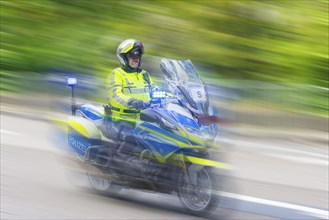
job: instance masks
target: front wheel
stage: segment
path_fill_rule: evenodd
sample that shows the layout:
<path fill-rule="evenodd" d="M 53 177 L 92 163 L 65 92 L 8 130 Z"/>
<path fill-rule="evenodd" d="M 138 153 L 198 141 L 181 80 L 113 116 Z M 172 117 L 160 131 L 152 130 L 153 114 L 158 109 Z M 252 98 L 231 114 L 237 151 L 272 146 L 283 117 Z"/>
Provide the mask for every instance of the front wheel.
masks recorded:
<path fill-rule="evenodd" d="M 99 193 L 106 194 L 112 196 L 116 195 L 121 189 L 121 187 L 117 185 L 114 184 L 113 181 L 110 180 L 104 177 L 104 174 L 97 168 L 91 165 L 90 165 L 88 170 L 87 173 L 87 177 L 90 184 L 93 190 Z"/>
<path fill-rule="evenodd" d="M 194 185 L 189 182 L 185 177 L 184 172 L 180 176 L 178 186 L 178 195 L 181 202 L 185 210 L 189 213 L 194 215 L 201 216 L 209 215 L 212 211 L 217 205 L 219 201 L 219 196 L 215 192 L 216 187 L 217 183 L 213 175 L 212 174 L 211 169 L 204 167 L 196 175 L 196 184 Z"/>

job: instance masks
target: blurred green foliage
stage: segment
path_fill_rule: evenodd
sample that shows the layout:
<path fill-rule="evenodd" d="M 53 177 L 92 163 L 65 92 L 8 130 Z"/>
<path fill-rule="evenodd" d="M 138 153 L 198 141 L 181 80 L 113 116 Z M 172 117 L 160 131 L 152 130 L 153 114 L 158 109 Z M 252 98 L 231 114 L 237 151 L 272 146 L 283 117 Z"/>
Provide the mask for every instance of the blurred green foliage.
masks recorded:
<path fill-rule="evenodd" d="M 180 59 L 190 59 L 196 64 L 200 65 L 209 78 L 244 79 L 278 83 L 298 83 L 328 88 L 328 27 L 328 0 L 289 0 L 257 1 L 243 0 L 157 1 L 63 0 L 1 0 L 1 79 L 11 74 L 24 74 L 28 72 L 44 73 L 54 69 L 98 75 L 104 77 L 109 73 L 110 69 L 119 65 L 116 56 L 116 48 L 121 41 L 128 38 L 136 38 L 143 42 L 146 50 L 145 61 L 150 55 Z M 329 97 L 321 95 L 321 103 Z M 2 89 L 6 89 L 6 83 L 2 81 Z"/>

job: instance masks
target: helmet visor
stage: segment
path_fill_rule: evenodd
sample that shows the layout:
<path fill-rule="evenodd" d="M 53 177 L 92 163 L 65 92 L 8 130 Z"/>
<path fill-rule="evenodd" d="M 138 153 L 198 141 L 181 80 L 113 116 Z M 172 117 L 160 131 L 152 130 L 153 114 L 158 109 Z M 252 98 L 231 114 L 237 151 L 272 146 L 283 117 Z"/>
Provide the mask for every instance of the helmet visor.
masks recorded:
<path fill-rule="evenodd" d="M 142 53 L 138 52 L 140 51 L 136 51 L 134 52 L 128 53 L 127 56 L 128 58 L 139 59 L 142 57 Z"/>

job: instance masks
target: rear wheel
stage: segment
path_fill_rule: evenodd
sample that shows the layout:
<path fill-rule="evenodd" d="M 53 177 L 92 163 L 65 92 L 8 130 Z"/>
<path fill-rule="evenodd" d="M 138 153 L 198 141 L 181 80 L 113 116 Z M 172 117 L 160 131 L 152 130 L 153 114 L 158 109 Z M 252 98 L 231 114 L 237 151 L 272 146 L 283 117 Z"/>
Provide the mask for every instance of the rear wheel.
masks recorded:
<path fill-rule="evenodd" d="M 214 193 L 215 184 L 214 178 L 211 173 L 211 170 L 204 167 L 197 174 L 196 185 L 191 184 L 188 180 L 187 181 L 184 174 L 182 174 L 179 179 L 178 192 L 179 198 L 183 206 L 188 213 L 195 215 L 202 216 L 210 214 L 213 209 L 215 208 L 219 201 L 219 196 Z"/>

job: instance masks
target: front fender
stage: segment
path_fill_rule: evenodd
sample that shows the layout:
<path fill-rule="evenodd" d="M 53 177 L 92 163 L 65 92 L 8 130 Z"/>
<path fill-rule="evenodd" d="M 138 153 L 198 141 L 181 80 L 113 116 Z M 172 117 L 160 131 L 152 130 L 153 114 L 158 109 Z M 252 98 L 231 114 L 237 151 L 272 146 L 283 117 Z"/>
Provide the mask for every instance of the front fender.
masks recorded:
<path fill-rule="evenodd" d="M 193 164 L 196 164 L 204 166 L 213 167 L 221 169 L 231 169 L 231 166 L 229 164 L 225 163 L 223 163 L 207 159 L 201 158 L 190 156 L 184 155 L 183 157 L 185 162 L 189 162 Z"/>
<path fill-rule="evenodd" d="M 211 167 L 219 169 L 223 171 L 226 170 L 232 169 L 230 165 L 225 163 L 222 163 L 211 160 L 201 158 L 190 156 L 188 156 L 184 155 L 184 161 L 189 161 L 187 162 L 193 163 L 188 167 L 188 171 L 189 177 L 185 175 L 185 178 L 189 178 L 189 179 L 193 185 L 197 185 L 197 176 L 199 171 L 206 167 Z"/>
<path fill-rule="evenodd" d="M 232 169 L 231 165 L 227 164 L 228 163 L 223 163 L 208 159 L 201 158 L 193 156 L 190 156 L 182 154 L 173 154 L 171 160 L 172 158 L 173 165 L 175 164 L 176 165 L 182 168 L 183 168 L 185 175 L 184 177 L 186 182 L 190 182 L 191 184 L 196 185 L 197 183 L 197 176 L 200 170 L 207 167 L 212 168 L 214 168 L 218 171 L 215 173 L 226 173 L 227 170 L 231 170 Z M 186 168 L 186 163 L 190 163 L 191 164 L 187 167 Z"/>

